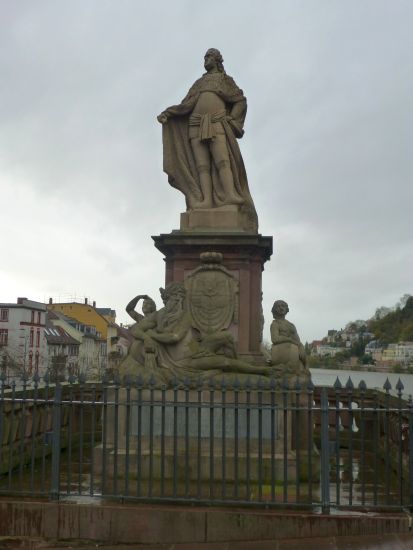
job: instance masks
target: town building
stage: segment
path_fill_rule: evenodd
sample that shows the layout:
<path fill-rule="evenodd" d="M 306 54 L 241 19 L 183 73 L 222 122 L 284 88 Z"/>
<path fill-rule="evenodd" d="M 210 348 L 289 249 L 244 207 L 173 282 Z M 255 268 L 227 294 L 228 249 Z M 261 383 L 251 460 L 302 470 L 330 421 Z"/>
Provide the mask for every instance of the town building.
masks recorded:
<path fill-rule="evenodd" d="M 78 362 L 80 342 L 74 338 L 60 326 L 55 326 L 48 318 L 46 322 L 45 335 L 47 344 L 48 358 L 48 369 L 52 380 L 56 381 L 66 379 L 68 374 L 75 374 Z"/>
<path fill-rule="evenodd" d="M 47 342 L 45 337 L 46 315 L 46 305 L 20 296 L 15 303 L 0 303 L 0 365 L 8 381 L 21 379 L 22 375 L 31 376 L 36 372 L 42 377 L 46 372 L 48 363 Z"/>

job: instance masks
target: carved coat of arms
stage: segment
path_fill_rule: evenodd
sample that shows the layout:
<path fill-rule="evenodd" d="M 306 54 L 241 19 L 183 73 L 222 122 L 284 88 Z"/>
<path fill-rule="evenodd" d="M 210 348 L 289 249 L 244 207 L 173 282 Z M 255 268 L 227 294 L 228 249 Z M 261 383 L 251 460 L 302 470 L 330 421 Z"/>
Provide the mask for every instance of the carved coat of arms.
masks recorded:
<path fill-rule="evenodd" d="M 185 282 L 188 293 L 188 309 L 194 326 L 203 334 L 211 334 L 228 328 L 231 322 L 238 322 L 238 282 L 230 272 L 222 265 L 222 254 L 211 252 L 201 254 L 201 265 L 188 276 Z"/>

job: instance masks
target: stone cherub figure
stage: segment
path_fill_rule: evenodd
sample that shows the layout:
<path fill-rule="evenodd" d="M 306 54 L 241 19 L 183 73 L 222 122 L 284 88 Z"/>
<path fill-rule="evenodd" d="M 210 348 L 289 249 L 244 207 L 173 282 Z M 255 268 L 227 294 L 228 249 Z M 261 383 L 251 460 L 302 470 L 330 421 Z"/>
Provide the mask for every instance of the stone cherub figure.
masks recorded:
<path fill-rule="evenodd" d="M 163 126 L 163 140 L 164 170 L 168 175 L 168 182 L 185 195 L 187 210 L 198 209 L 208 209 L 228 205 L 236 205 L 245 216 L 250 230 L 256 230 L 258 223 L 254 205 L 250 194 L 246 172 L 237 139 L 242 137 L 247 105 L 246 99 L 242 91 L 224 69 L 222 56 L 218 49 L 211 48 L 205 53 L 204 66 L 207 72 L 193 84 L 187 95 L 180 104 L 169 107 L 158 116 L 158 120 Z"/>
<path fill-rule="evenodd" d="M 139 366 L 143 366 L 148 374 L 156 369 L 159 365 L 168 366 L 174 366 L 176 357 L 180 358 L 183 352 L 179 346 L 181 341 L 188 333 L 190 327 L 185 306 L 186 291 L 182 282 L 171 283 L 164 289 L 159 289 L 165 306 L 157 312 L 153 301 L 147 295 L 141 295 L 133 299 L 127 306 L 128 313 L 134 312 L 137 320 L 139 315 L 134 310 L 139 299 L 144 298 L 143 315 L 129 330 L 135 340 L 130 346 L 128 355 L 122 363 L 119 369 L 121 376 L 128 374 L 134 375 L 139 371 Z"/>
<path fill-rule="evenodd" d="M 139 322 L 145 317 L 156 311 L 156 305 L 153 299 L 149 296 L 145 294 L 146 295 L 139 295 L 134 298 L 130 301 L 126 307 L 126 311 L 135 322 Z M 138 313 L 135 309 L 140 300 L 143 300 L 142 307 L 142 314 Z"/>
<path fill-rule="evenodd" d="M 270 327 L 272 344 L 271 353 L 271 362 L 273 366 L 281 365 L 289 370 L 300 374 L 306 367 L 306 356 L 304 348 L 299 338 L 295 325 L 285 319 L 286 314 L 289 312 L 288 304 L 282 300 L 278 300 L 273 303 L 272 313 L 274 319 Z"/>

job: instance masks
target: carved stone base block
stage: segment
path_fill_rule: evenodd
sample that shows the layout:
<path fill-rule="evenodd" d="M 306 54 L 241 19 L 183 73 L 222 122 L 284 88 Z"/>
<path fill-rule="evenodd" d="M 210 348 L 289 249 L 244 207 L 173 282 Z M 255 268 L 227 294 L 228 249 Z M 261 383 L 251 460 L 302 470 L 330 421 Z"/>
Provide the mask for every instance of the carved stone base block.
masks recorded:
<path fill-rule="evenodd" d="M 206 231 L 210 232 L 212 227 L 219 231 L 225 231 L 229 230 L 242 232 L 245 225 L 244 214 L 241 213 L 239 207 L 230 205 L 216 208 L 189 211 L 187 212 L 181 213 L 181 220 L 180 227 L 181 231 Z"/>
<path fill-rule="evenodd" d="M 254 485 L 258 483 L 266 485 L 282 480 L 287 484 L 308 480 L 308 443 L 301 434 L 300 443 L 301 449 L 298 455 L 294 446 L 295 413 L 285 410 L 286 403 L 280 393 L 274 394 L 264 391 L 259 395 L 252 391 L 248 402 L 244 392 L 234 406 L 234 392 L 227 389 L 224 403 L 219 390 L 212 406 L 210 391 L 189 390 L 187 396 L 181 391 L 177 397 L 174 390 L 168 390 L 162 395 L 161 390 L 142 390 L 139 398 L 137 390 L 131 389 L 129 396 L 123 387 L 116 398 L 113 390 L 108 391 L 108 408 L 104 425 L 105 443 L 94 448 L 94 460 L 95 474 L 104 476 L 111 485 L 113 478 L 130 477 L 135 486 L 137 472 L 143 487 L 151 480 L 155 492 L 161 480 L 165 483 L 164 495 L 172 494 L 173 484 L 177 484 L 179 492 L 187 482 L 191 490 L 196 489 L 197 482 L 202 484 L 227 483 L 229 492 L 234 491 L 234 481 L 241 497 L 250 484 Z M 318 453 L 313 450 L 311 472 L 315 479 L 319 473 Z M 293 405 L 288 397 L 288 408 Z"/>
<path fill-rule="evenodd" d="M 238 312 L 236 320 L 232 323 L 229 329 L 235 340 L 237 353 L 240 358 L 250 363 L 263 363 L 263 357 L 261 351 L 263 319 L 262 304 L 262 272 L 266 261 L 271 258 L 273 247 L 272 237 L 249 233 L 216 231 L 217 232 L 185 231 L 173 231 L 172 233 L 153 236 L 156 248 L 164 254 L 165 266 L 165 285 L 174 282 L 183 282 L 200 264 L 200 254 L 207 252 L 217 252 L 223 255 L 222 264 L 238 282 Z"/>

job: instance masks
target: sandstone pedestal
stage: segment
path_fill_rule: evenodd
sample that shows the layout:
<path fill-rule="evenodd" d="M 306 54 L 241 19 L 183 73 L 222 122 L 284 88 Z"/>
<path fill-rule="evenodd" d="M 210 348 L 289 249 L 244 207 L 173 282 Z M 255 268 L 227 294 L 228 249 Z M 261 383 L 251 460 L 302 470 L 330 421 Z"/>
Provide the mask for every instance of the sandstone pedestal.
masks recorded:
<path fill-rule="evenodd" d="M 251 363 L 263 363 L 263 357 L 261 351 L 263 322 L 262 301 L 262 273 L 265 263 L 271 256 L 273 248 L 272 237 L 252 233 L 231 231 L 218 231 L 214 232 L 210 231 L 174 231 L 169 234 L 162 234 L 158 236 L 153 236 L 156 248 L 163 253 L 165 264 L 165 283 L 182 282 L 189 276 L 192 271 L 200 265 L 200 254 L 206 252 L 220 252 L 223 256 L 222 264 L 235 278 L 238 282 L 238 314 L 237 322 L 233 323 L 229 329 L 233 336 L 236 343 L 236 349 L 240 358 Z"/>
<path fill-rule="evenodd" d="M 193 210 L 181 213 L 181 220 L 180 227 L 181 231 L 200 231 L 211 232 L 211 227 L 216 231 L 229 231 L 244 232 L 243 228 L 246 224 L 245 214 L 241 212 L 239 207 L 234 205 L 229 205 L 209 209 Z"/>
<path fill-rule="evenodd" d="M 101 475 L 104 461 L 104 477 L 110 486 L 114 478 L 129 478 L 134 488 L 137 480 L 144 494 L 150 486 L 154 495 L 160 490 L 164 496 L 175 496 L 183 492 L 194 495 L 200 491 L 206 495 L 217 485 L 217 492 L 221 492 L 224 483 L 229 495 L 236 491 L 240 498 L 250 498 L 250 494 L 281 483 L 290 484 L 308 478 L 307 461 L 304 448 L 297 468 L 297 455 L 292 438 L 293 413 L 280 393 L 268 391 L 235 392 L 231 390 L 214 390 L 213 397 L 210 390 L 183 389 L 179 390 L 142 390 L 122 388 L 108 392 L 108 407 L 105 426 L 105 445 L 95 449 L 95 472 Z M 312 475 L 316 475 L 318 468 L 315 459 Z"/>

